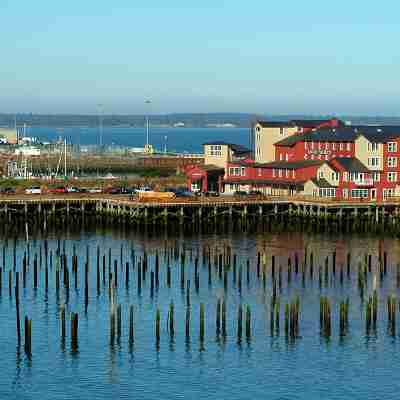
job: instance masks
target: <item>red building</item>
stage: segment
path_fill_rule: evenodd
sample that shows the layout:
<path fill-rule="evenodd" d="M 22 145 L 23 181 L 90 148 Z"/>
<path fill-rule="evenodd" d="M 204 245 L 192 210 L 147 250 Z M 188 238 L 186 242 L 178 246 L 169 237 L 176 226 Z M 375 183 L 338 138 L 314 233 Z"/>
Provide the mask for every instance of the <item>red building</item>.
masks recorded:
<path fill-rule="evenodd" d="M 326 197 L 340 199 L 365 199 L 373 201 L 382 201 L 394 196 L 400 196 L 400 127 L 390 126 L 346 126 L 339 120 L 327 120 L 325 121 L 290 121 L 284 125 L 296 128 L 291 131 L 283 131 L 284 138 L 280 140 L 273 139 L 280 136 L 275 123 L 262 125 L 264 137 L 260 135 L 260 130 L 255 130 L 256 139 L 255 146 L 260 146 L 263 142 L 268 146 L 273 146 L 274 153 L 269 150 L 264 152 L 260 151 L 260 155 L 274 154 L 275 162 L 256 162 L 249 151 L 235 145 L 221 142 L 214 142 L 205 145 L 205 166 L 194 168 L 187 172 L 188 180 L 192 185 L 197 176 L 204 182 L 198 190 L 210 190 L 210 179 L 215 183 L 212 187 L 228 194 L 237 191 L 259 191 L 271 195 L 287 195 L 300 194 L 317 197 Z M 268 140 L 268 129 L 271 129 L 272 142 Z"/>

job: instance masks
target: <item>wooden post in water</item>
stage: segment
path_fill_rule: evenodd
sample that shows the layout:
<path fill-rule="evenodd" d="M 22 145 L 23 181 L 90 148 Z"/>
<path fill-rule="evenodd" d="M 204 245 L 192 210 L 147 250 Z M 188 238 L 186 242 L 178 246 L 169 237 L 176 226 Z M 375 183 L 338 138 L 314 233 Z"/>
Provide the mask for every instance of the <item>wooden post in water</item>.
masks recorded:
<path fill-rule="evenodd" d="M 247 305 L 246 310 L 246 338 L 248 342 L 251 338 L 251 312 L 250 307 L 251 306 Z"/>
<path fill-rule="evenodd" d="M 19 272 L 16 272 L 15 287 L 15 294 L 16 314 L 16 323 L 17 335 L 18 345 L 20 344 L 21 340 L 21 336 L 20 317 L 20 312 L 19 293 Z"/>
<path fill-rule="evenodd" d="M 25 352 L 29 359 L 32 355 L 32 320 L 29 320 L 27 316 L 25 316 L 25 342 L 24 346 Z"/>
<path fill-rule="evenodd" d="M 71 350 L 74 352 L 78 350 L 78 313 L 73 313 L 72 311 L 71 316 Z"/>
<path fill-rule="evenodd" d="M 226 303 L 224 297 L 222 300 L 221 310 L 222 318 L 222 337 L 225 339 L 227 335 L 226 322 Z"/>
<path fill-rule="evenodd" d="M 155 330 L 156 342 L 156 346 L 159 347 L 160 339 L 160 323 L 161 317 L 159 308 L 157 308 L 156 313 Z"/>
<path fill-rule="evenodd" d="M 190 307 L 186 307 L 185 325 L 185 335 L 186 341 L 189 341 L 190 337 Z"/>
<path fill-rule="evenodd" d="M 242 327 L 243 313 L 243 309 L 241 304 L 239 304 L 238 311 L 237 331 L 237 339 L 238 343 L 240 343 L 242 338 Z"/>
<path fill-rule="evenodd" d="M 11 299 L 12 295 L 12 270 L 10 269 L 8 274 L 9 290 L 9 296 Z"/>
<path fill-rule="evenodd" d="M 133 305 L 130 305 L 129 310 L 129 345 L 133 345 L 134 341 L 134 309 Z"/>
<path fill-rule="evenodd" d="M 117 341 L 119 342 L 121 337 L 122 329 L 122 311 L 120 303 L 117 307 Z"/>
<path fill-rule="evenodd" d="M 66 320 L 65 305 L 62 305 L 61 308 L 60 312 L 61 328 L 61 340 L 63 344 L 65 342 L 66 332 Z"/>
<path fill-rule="evenodd" d="M 200 321 L 199 332 L 200 342 L 202 346 L 204 342 L 205 332 L 205 308 L 203 303 L 200 303 Z"/>
<path fill-rule="evenodd" d="M 169 316 L 168 314 L 169 320 L 169 331 L 171 340 L 173 340 L 174 336 L 174 304 L 172 300 L 169 306 Z"/>

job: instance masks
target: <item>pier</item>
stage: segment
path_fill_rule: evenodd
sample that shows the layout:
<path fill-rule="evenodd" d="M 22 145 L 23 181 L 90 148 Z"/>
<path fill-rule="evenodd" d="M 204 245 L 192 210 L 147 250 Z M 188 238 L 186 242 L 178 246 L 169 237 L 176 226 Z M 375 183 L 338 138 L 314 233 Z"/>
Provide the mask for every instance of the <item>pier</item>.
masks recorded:
<path fill-rule="evenodd" d="M 352 231 L 367 223 L 366 232 L 373 225 L 378 225 L 386 229 L 392 228 L 400 231 L 400 200 L 395 198 L 382 202 L 326 200 L 301 196 L 279 197 L 256 196 L 243 198 L 222 196 L 213 198 L 178 198 L 167 200 L 140 200 L 126 196 L 97 194 L 95 195 L 69 194 L 67 195 L 21 195 L 0 197 L 0 218 L 10 222 L 14 218 L 29 220 L 60 218 L 91 217 L 122 220 L 132 224 L 143 224 L 164 225 L 175 222 L 181 224 L 197 224 L 217 222 L 239 223 L 243 226 L 248 223 L 272 221 L 283 222 L 290 225 L 300 221 L 319 226 L 336 225 L 338 230 Z"/>

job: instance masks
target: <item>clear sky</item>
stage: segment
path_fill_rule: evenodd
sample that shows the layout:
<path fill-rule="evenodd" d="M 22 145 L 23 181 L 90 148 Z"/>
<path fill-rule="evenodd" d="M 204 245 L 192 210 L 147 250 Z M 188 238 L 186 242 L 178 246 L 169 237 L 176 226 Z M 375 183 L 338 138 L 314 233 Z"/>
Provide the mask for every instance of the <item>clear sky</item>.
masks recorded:
<path fill-rule="evenodd" d="M 151 112 L 210 112 L 229 111 L 274 114 L 302 113 L 399 115 L 400 65 L 399 41 L 400 37 L 400 1 L 340 0 L 333 1 L 309 0 L 225 0 L 67 0 L 0 0 L 0 112 L 96 113 L 96 104 L 103 103 L 105 113 L 144 113 L 144 99 L 152 99 Z"/>

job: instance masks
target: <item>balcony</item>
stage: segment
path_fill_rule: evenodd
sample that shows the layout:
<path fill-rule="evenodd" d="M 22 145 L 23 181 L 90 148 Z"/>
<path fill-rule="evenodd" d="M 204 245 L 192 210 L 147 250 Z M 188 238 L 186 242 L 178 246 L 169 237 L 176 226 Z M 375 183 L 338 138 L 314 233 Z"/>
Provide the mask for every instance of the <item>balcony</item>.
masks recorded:
<path fill-rule="evenodd" d="M 373 186 L 374 184 L 374 182 L 372 178 L 365 178 L 362 180 L 355 180 L 354 183 L 355 185 L 360 186 Z"/>

